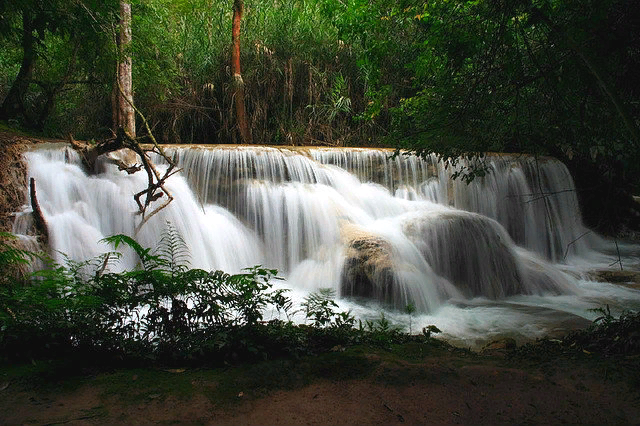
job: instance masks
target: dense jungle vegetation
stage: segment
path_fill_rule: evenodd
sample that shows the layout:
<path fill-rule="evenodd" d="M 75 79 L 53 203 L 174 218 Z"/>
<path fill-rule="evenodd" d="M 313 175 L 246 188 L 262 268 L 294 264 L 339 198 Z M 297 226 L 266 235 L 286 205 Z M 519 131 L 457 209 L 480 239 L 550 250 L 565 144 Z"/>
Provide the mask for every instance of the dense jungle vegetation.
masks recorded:
<path fill-rule="evenodd" d="M 135 0 L 130 2 L 132 42 L 125 50 L 117 48 L 120 2 L 87 0 L 1 0 L 0 5 L 0 100 L 0 121 L 47 136 L 98 139 L 109 136 L 113 127 L 112 106 L 117 61 L 124 55 L 132 58 L 134 102 L 150 123 L 158 141 L 168 143 L 218 143 L 315 144 L 337 146 L 392 146 L 424 154 L 435 152 L 448 159 L 491 151 L 554 155 L 568 164 L 576 180 L 588 224 L 606 232 L 621 224 L 638 227 L 637 206 L 632 200 L 640 176 L 639 121 L 640 10 L 633 0 L 515 0 L 441 0 L 437 1 L 341 0 L 290 0 L 271 2 L 231 0 Z M 248 135 L 241 133 L 237 118 L 238 103 L 232 29 L 238 6 L 244 11 L 238 32 Z"/>

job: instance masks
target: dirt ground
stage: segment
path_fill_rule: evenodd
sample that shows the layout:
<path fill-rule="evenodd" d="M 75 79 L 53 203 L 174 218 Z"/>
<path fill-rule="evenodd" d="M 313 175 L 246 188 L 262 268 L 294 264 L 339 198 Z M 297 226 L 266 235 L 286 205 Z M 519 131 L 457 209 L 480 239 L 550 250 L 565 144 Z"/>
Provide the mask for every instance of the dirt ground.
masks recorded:
<path fill-rule="evenodd" d="M 575 359 L 564 357 L 542 361 L 505 359 L 501 353 L 485 356 L 447 351 L 411 359 L 381 352 L 349 353 L 334 354 L 295 361 L 285 361 L 222 369 L 176 369 L 172 370 L 122 369 L 97 373 L 85 372 L 79 376 L 62 374 L 56 376 L 0 370 L 0 424 L 11 425 L 360 425 L 536 424 L 629 425 L 640 424 L 640 383 L 629 379 L 628 371 L 638 371 L 638 358 L 623 358 L 613 361 L 594 360 L 588 354 Z M 304 362 L 309 365 L 322 364 L 305 378 Z"/>

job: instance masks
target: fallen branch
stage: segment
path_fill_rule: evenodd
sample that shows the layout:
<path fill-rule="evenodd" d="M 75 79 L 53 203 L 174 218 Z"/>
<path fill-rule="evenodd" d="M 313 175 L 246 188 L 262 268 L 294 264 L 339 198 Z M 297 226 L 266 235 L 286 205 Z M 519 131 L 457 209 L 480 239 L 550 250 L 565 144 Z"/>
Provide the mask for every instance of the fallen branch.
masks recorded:
<path fill-rule="evenodd" d="M 45 219 L 39 204 L 37 200 L 35 180 L 32 176 L 30 179 L 30 197 L 33 214 L 34 221 L 37 229 L 43 236 L 44 240 L 44 244 L 46 244 L 48 240 L 49 236 L 47 223 Z"/>
<path fill-rule="evenodd" d="M 169 204 L 174 198 L 165 185 L 167 179 L 180 171 L 170 157 L 166 155 L 153 136 L 144 116 L 143 119 L 148 135 L 154 146 L 150 149 L 143 149 L 139 142 L 130 135 L 124 129 L 119 128 L 114 138 L 103 141 L 95 145 L 84 144 L 76 141 L 69 134 L 69 141 L 71 145 L 79 154 L 86 169 L 91 172 L 95 170 L 95 164 L 98 156 L 125 148 L 130 149 L 140 157 L 141 164 L 128 165 L 124 161 L 113 159 L 107 161 L 118 166 L 119 170 L 132 174 L 144 169 L 147 175 L 148 181 L 147 188 L 133 195 L 138 207 L 138 214 L 142 216 L 142 220 L 135 230 L 135 234 L 153 216 Z M 169 165 L 166 171 L 160 173 L 149 157 L 148 152 L 153 152 L 163 157 Z M 167 200 L 149 213 L 147 211 L 151 203 L 165 196 Z M 136 108 L 138 115 L 143 116 Z"/>
<path fill-rule="evenodd" d="M 94 171 L 97 158 L 101 155 L 125 148 L 132 149 L 140 158 L 142 164 L 128 165 L 119 160 L 111 159 L 110 162 L 117 165 L 120 170 L 132 174 L 144 169 L 147 173 L 148 181 L 147 188 L 135 194 L 134 198 L 138 207 L 138 214 L 142 216 L 142 220 L 135 230 L 136 234 L 147 221 L 170 203 L 174 198 L 165 185 L 167 179 L 180 171 L 170 157 L 165 154 L 163 149 L 157 142 L 144 115 L 130 102 L 134 110 L 142 119 L 148 137 L 152 142 L 153 148 L 144 150 L 138 141 L 126 132 L 123 128 L 119 128 L 114 138 L 92 145 L 83 144 L 75 140 L 69 134 L 69 141 L 71 145 L 80 155 L 87 170 Z M 165 159 L 169 165 L 166 171 L 162 175 L 148 157 L 148 152 L 154 152 Z M 151 203 L 166 195 L 167 200 L 147 214 L 147 210 Z M 140 199 L 145 195 L 144 202 Z M 119 83 L 118 88 L 122 91 Z"/>

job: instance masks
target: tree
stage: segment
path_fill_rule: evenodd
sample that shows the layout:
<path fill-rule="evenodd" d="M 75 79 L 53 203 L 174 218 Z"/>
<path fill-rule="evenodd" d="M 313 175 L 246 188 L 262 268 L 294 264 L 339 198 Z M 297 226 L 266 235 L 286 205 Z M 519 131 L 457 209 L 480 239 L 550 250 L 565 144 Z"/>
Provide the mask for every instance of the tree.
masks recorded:
<path fill-rule="evenodd" d="M 126 148 L 134 152 L 142 163 L 133 165 L 115 161 L 121 171 L 125 171 L 130 174 L 144 169 L 148 178 L 147 187 L 134 195 L 141 221 L 136 228 L 136 232 L 154 215 L 168 205 L 174 198 L 165 185 L 166 180 L 171 176 L 179 171 L 171 158 L 167 156 L 157 142 L 145 117 L 134 105 L 132 93 L 132 62 L 130 48 L 132 41 L 132 25 L 131 4 L 126 1 L 120 1 L 119 28 L 114 33 L 115 44 L 119 53 L 112 103 L 114 118 L 114 137 L 94 145 L 79 143 L 69 136 L 69 143 L 80 153 L 86 168 L 90 172 L 95 169 L 95 161 L 100 155 Z M 152 143 L 152 147 L 148 149 L 142 147 L 136 138 L 135 113 L 139 115 L 145 127 L 146 135 Z M 149 157 L 148 152 L 153 152 L 164 158 L 169 166 L 163 173 L 159 172 Z M 164 197 L 164 201 L 152 208 L 152 203 Z"/>
<path fill-rule="evenodd" d="M 640 65 L 640 25 L 640 11 L 632 0 L 587 0 L 576 2 L 553 0 L 459 0 L 434 2 L 377 0 L 373 2 L 362 0 L 335 1 L 337 23 L 345 39 L 363 44 L 365 53 L 359 63 L 377 71 L 371 81 L 369 107 L 363 117 L 383 123 L 391 130 L 387 141 L 398 147 L 422 155 L 437 153 L 444 159 L 481 156 L 484 152 L 495 151 L 553 155 L 568 163 L 577 179 L 577 186 L 591 189 L 581 194 L 583 201 L 595 194 L 602 200 L 606 196 L 630 200 L 630 190 L 640 176 L 640 144 L 638 127 L 640 84 L 637 75 Z M 600 212 L 616 223 L 619 214 L 599 208 Z"/>
<path fill-rule="evenodd" d="M 240 57 L 240 34 L 241 24 L 244 8 L 244 0 L 234 0 L 233 5 L 232 40 L 233 45 L 232 50 L 232 69 L 234 82 L 235 114 L 239 132 L 244 143 L 252 143 L 251 133 L 248 125 L 245 106 L 245 87 L 241 72 Z"/>
<path fill-rule="evenodd" d="M 136 135 L 135 112 L 133 106 L 132 58 L 131 55 L 132 31 L 131 24 L 132 19 L 131 10 L 131 4 L 126 1 L 120 1 L 120 12 L 118 33 L 116 42 L 119 54 L 119 58 L 117 66 L 116 80 L 114 84 L 112 99 L 114 131 L 122 127 L 133 139 Z"/>
<path fill-rule="evenodd" d="M 24 106 L 24 98 L 27 92 L 36 59 L 36 42 L 44 37 L 44 18 L 37 15 L 29 3 L 22 3 L 21 7 L 10 2 L 2 2 L 1 16 L 5 19 L 8 14 L 12 12 L 20 16 L 21 26 L 21 37 L 20 37 L 23 56 L 19 72 L 9 92 L 5 98 L 0 109 L 0 119 L 5 120 L 27 115 Z M 11 27 L 5 28 L 5 32 L 12 31 Z"/>
<path fill-rule="evenodd" d="M 108 41 L 104 34 L 97 30 L 93 24 L 93 14 L 109 15 L 112 11 L 111 2 L 101 2 L 96 0 L 72 1 L 54 0 L 50 1 L 36 0 L 0 0 L 0 15 L 2 19 L 0 26 L 0 39 L 7 43 L 7 50 L 12 48 L 20 51 L 21 63 L 19 70 L 0 107 L 0 119 L 21 121 L 24 126 L 38 130 L 43 130 L 47 119 L 54 109 L 57 96 L 72 86 L 97 84 L 92 71 L 95 70 L 96 57 Z"/>

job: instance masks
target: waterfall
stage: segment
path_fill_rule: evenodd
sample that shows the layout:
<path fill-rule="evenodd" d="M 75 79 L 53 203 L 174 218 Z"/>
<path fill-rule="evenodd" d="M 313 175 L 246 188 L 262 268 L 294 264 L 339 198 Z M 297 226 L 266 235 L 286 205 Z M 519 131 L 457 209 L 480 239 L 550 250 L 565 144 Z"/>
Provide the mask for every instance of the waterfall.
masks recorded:
<path fill-rule="evenodd" d="M 176 199 L 133 234 L 140 218 L 132 195 L 146 187 L 146 177 L 141 173 L 126 175 L 105 162 L 102 173 L 90 176 L 84 172 L 76 152 L 63 145 L 27 152 L 28 174 L 37 180 L 39 201 L 50 230 L 50 246 L 60 262 L 63 254 L 74 260 L 85 260 L 108 250 L 99 240 L 114 234 L 132 235 L 143 247 L 155 247 L 169 222 L 185 241 L 191 252 L 190 266 L 209 270 L 221 269 L 232 274 L 257 264 L 278 269 L 289 287 L 304 294 L 324 287 L 334 288 L 342 301 L 356 300 L 365 305 L 349 305 L 357 310 L 371 302 L 383 308 L 401 309 L 411 302 L 424 314 L 432 314 L 478 300 L 511 301 L 520 297 L 576 297 L 584 292 L 577 264 L 593 262 L 595 252 L 600 257 L 607 242 L 583 226 L 569 170 L 557 159 L 496 155 L 485 158 L 489 173 L 469 184 L 449 178 L 456 170 L 435 159 L 403 155 L 390 158 L 392 151 L 381 149 L 294 148 L 232 146 L 172 146 L 165 149 L 183 171 L 169 179 L 166 186 Z M 125 253 L 121 268 L 134 268 L 137 262 L 133 253 Z M 15 232 L 21 233 L 27 221 L 17 220 Z M 155 157 L 159 168 L 166 167 Z"/>

